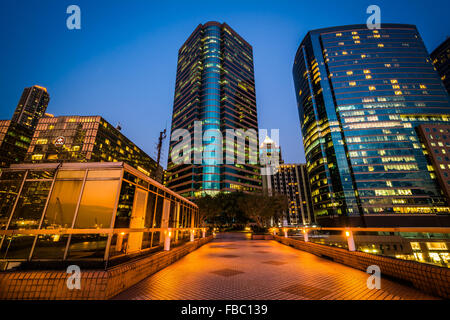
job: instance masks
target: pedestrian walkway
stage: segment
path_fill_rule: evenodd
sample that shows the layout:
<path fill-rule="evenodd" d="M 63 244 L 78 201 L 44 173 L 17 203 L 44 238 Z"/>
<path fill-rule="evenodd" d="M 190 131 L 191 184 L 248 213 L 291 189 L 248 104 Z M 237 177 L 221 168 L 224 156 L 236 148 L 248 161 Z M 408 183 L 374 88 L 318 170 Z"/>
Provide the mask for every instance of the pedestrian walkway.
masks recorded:
<path fill-rule="evenodd" d="M 396 300 L 403 299 L 432 299 L 434 298 L 413 288 L 387 279 L 381 279 L 381 289 L 368 289 L 366 284 L 369 274 L 281 244 L 275 241 L 261 240 L 249 240 L 248 234 L 240 233 L 225 233 L 217 235 L 216 239 L 193 252 L 166 268 L 149 277 L 118 295 L 115 299 L 181 300 L 239 299 L 284 300 L 309 299 L 323 300 L 358 299 Z"/>

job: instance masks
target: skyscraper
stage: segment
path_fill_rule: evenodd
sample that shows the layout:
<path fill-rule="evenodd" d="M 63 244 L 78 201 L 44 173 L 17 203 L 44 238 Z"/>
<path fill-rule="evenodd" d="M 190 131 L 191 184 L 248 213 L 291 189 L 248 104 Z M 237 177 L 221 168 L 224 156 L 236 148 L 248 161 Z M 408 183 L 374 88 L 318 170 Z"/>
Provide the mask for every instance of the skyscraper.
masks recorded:
<path fill-rule="evenodd" d="M 17 123 L 23 126 L 33 130 L 36 126 L 40 118 L 43 117 L 47 108 L 50 98 L 46 88 L 39 86 L 35 85 L 29 88 L 25 88 L 14 113 L 12 118 L 12 122 Z"/>
<path fill-rule="evenodd" d="M 285 195 L 288 199 L 289 205 L 288 210 L 282 212 L 282 222 L 283 226 L 293 226 L 313 224 L 314 222 L 314 216 L 312 208 L 311 195 L 306 165 L 304 164 L 282 164 L 277 167 L 277 171 L 275 174 L 263 177 L 268 179 L 268 184 L 270 187 L 270 195 L 274 195 L 278 194 Z"/>
<path fill-rule="evenodd" d="M 318 224 L 326 225 L 395 226 L 450 226 L 449 210 L 437 181 L 428 170 L 428 163 L 415 128 L 420 124 L 435 123 L 448 123 L 450 108 L 449 98 L 434 67 L 415 25 L 383 24 L 380 29 L 369 30 L 365 25 L 354 25 L 321 29 L 308 32 L 298 49 L 293 68 L 293 74 L 314 209 Z"/>
<path fill-rule="evenodd" d="M 256 150 L 257 148 L 257 132 L 258 128 L 257 117 L 252 47 L 226 23 L 210 22 L 197 27 L 179 50 L 171 132 L 170 153 L 179 141 L 173 135 L 175 129 L 187 129 L 194 140 L 191 149 L 191 163 L 176 164 L 169 156 L 167 184 L 170 188 L 184 196 L 192 198 L 207 193 L 226 192 L 238 190 L 245 191 L 261 190 L 261 179 L 259 168 L 254 164 L 247 162 L 243 164 L 220 162 L 216 147 L 222 146 L 222 142 L 207 134 L 207 132 L 220 132 L 225 139 L 225 131 L 237 129 L 252 130 L 256 131 Z M 207 151 L 215 155 L 216 159 L 207 159 L 203 156 L 200 163 L 194 161 L 195 153 Z M 196 123 L 202 126 L 201 136 L 193 137 Z M 195 147 L 194 143 L 201 143 L 202 147 Z M 244 152 L 248 155 L 249 151 L 247 147 Z"/>
<path fill-rule="evenodd" d="M 445 41 L 438 46 L 430 55 L 434 65 L 441 78 L 448 93 L 450 94 L 450 36 Z"/>
<path fill-rule="evenodd" d="M 28 88 L 25 88 L 13 115 L 11 121 L 2 121 L 0 125 L 0 167 L 7 167 L 13 163 L 18 163 L 24 160 L 28 148 L 35 129 L 38 122 L 44 115 L 50 99 L 46 89 L 36 85 Z"/>

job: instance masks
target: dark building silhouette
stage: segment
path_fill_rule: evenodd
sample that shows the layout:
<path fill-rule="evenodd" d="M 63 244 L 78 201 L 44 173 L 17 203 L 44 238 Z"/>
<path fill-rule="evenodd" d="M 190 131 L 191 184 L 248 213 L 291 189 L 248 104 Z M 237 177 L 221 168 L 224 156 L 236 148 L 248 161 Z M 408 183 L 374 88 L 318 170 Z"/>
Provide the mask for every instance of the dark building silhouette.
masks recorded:
<path fill-rule="evenodd" d="M 436 48 L 430 55 L 431 58 L 436 69 L 439 74 L 448 93 L 450 94 L 450 36 L 445 41 Z"/>
<path fill-rule="evenodd" d="M 7 167 L 11 164 L 23 161 L 35 128 L 38 122 L 44 115 L 50 99 L 47 89 L 36 85 L 28 88 L 25 88 L 13 115 L 11 120 L 3 121 L 0 122 L 0 167 Z"/>

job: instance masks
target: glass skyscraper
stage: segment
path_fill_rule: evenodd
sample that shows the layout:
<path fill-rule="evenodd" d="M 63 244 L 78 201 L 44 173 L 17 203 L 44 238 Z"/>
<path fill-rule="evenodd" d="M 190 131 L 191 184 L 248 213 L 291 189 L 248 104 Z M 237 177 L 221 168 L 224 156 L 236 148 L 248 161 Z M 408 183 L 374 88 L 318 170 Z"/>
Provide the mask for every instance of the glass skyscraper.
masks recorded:
<path fill-rule="evenodd" d="M 0 167 L 7 167 L 11 164 L 23 161 L 32 138 L 33 134 L 38 122 L 45 114 L 50 98 L 46 88 L 36 85 L 24 89 L 21 97 L 13 115 L 11 121 L 0 121 Z"/>
<path fill-rule="evenodd" d="M 328 28 L 310 31 L 303 40 L 297 51 L 293 68 L 293 74 L 306 159 L 311 186 L 312 199 L 317 222 L 322 225 L 397 226 L 449 226 L 449 209 L 419 139 L 416 129 L 420 124 L 448 123 L 450 108 L 449 97 L 433 65 L 415 25 L 393 24 L 383 24 L 380 29 L 369 29 L 364 25 L 353 25 Z"/>
<path fill-rule="evenodd" d="M 221 158 L 217 153 L 218 147 L 225 145 L 226 129 L 252 129 L 256 131 L 256 156 L 258 151 L 257 136 L 258 131 L 252 47 L 226 23 L 210 22 L 197 27 L 179 50 L 172 122 L 172 135 L 175 129 L 187 129 L 194 141 L 202 143 L 202 147 L 196 149 L 192 143 L 191 164 L 175 164 L 169 156 L 167 185 L 173 190 L 188 198 L 197 197 L 205 193 L 228 192 L 237 190 L 246 191 L 261 190 L 261 178 L 258 166 L 247 161 L 243 164 L 226 164 L 225 147 Z M 194 135 L 195 123 L 201 123 L 203 136 Z M 195 163 L 194 158 L 196 152 L 204 153 L 200 163 Z M 171 137 L 170 150 L 178 143 L 175 137 Z M 222 132 L 223 142 L 215 136 L 214 132 Z M 248 147 L 244 152 L 248 155 Z"/>

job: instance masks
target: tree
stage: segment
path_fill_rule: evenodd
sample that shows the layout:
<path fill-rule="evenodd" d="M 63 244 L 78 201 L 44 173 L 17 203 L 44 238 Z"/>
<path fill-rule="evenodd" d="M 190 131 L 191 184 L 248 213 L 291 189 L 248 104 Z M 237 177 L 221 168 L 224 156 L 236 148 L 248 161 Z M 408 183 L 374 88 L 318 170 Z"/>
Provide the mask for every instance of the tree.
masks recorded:
<path fill-rule="evenodd" d="M 217 199 L 214 197 L 210 195 L 207 194 L 202 197 L 195 199 L 194 201 L 197 205 L 199 208 L 199 219 L 202 225 L 204 225 L 206 220 L 211 220 L 219 214 L 220 214 L 220 208 L 218 205 Z"/>

